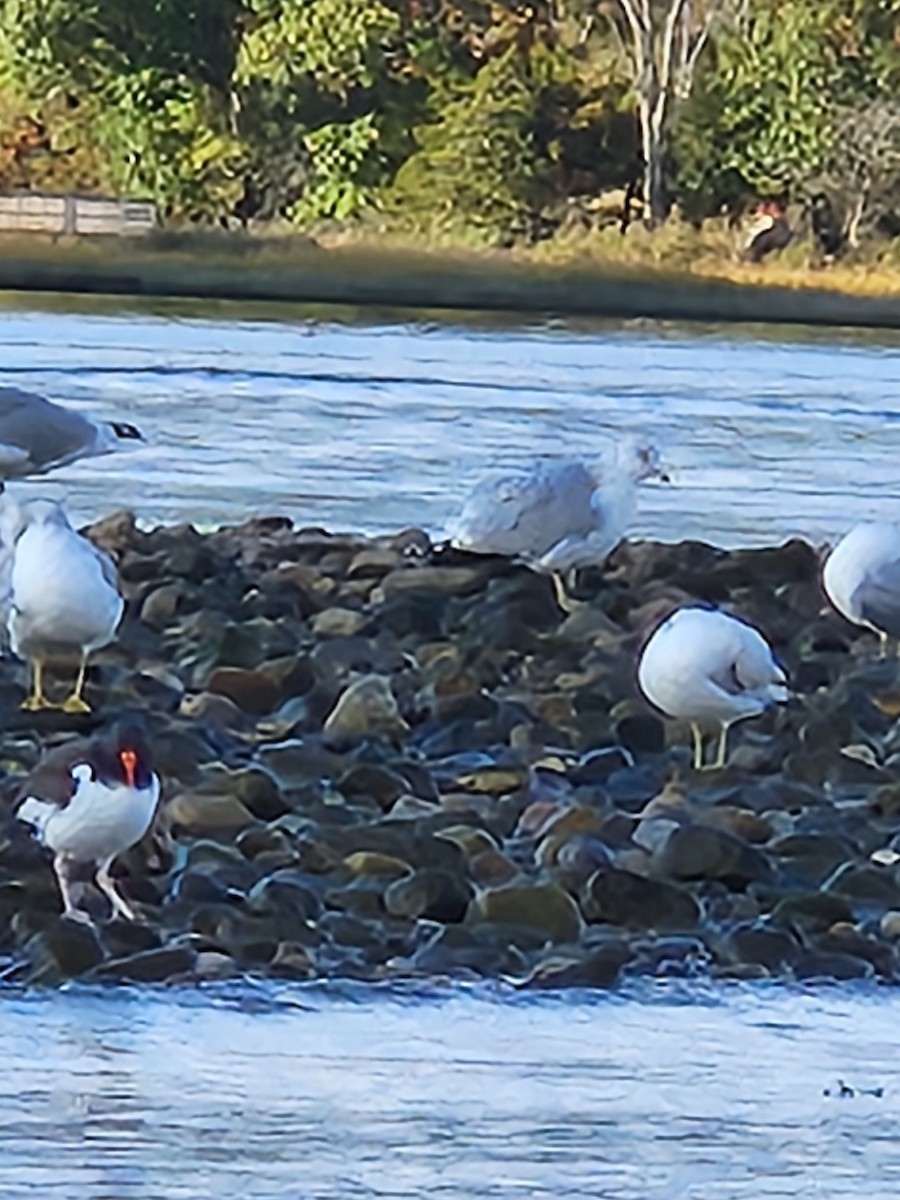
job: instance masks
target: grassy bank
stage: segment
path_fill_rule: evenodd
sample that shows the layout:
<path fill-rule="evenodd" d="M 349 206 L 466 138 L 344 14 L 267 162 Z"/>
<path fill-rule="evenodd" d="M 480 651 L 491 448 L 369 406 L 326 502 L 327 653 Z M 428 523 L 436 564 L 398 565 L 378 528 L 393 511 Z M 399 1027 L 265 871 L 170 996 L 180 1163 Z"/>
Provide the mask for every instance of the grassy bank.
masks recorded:
<path fill-rule="evenodd" d="M 162 232 L 140 240 L 0 238 L 0 291 L 354 305 L 417 309 L 506 311 L 532 314 L 697 321 L 900 328 L 900 273 L 885 259 L 814 271 L 800 245 L 776 262 L 753 267 L 736 261 L 731 238 L 723 232 L 703 238 L 682 225 L 653 234 L 633 229 L 625 240 L 611 230 L 510 251 L 475 251 L 333 235 L 318 242 L 299 237 L 252 237 L 235 234 Z"/>

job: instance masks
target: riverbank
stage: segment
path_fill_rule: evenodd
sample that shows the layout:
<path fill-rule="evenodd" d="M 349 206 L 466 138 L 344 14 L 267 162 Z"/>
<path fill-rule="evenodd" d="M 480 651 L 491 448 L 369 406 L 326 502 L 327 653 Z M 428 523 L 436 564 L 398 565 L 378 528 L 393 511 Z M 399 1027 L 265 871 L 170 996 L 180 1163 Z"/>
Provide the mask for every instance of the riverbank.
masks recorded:
<path fill-rule="evenodd" d="M 815 551 L 799 540 L 769 549 L 727 552 L 700 543 L 623 545 L 602 573 L 583 574 L 574 613 L 559 609 L 549 580 L 514 564 L 436 549 L 418 529 L 379 539 L 298 530 L 279 517 L 202 535 L 185 525 L 142 532 L 122 513 L 92 527 L 92 537 L 116 557 L 128 606 L 118 643 L 96 657 L 88 690 L 98 723 L 130 706 L 148 710 L 165 794 L 156 831 L 116 866 L 141 923 L 108 922 L 103 897 L 88 886 L 80 902 L 95 916 L 95 927 L 61 920 L 50 863 L 10 812 L 18 778 L 83 718 L 20 712 L 25 666 L 6 659 L 1 677 L 4 838 L 0 846 L 0 940 L 11 981 L 200 981 L 249 973 L 300 979 L 505 978 L 525 987 L 608 986 L 633 976 L 700 975 L 722 978 L 898 978 L 900 883 L 890 844 L 900 825 L 895 718 L 900 708 L 898 661 L 874 659 L 875 638 L 849 628 L 823 604 Z M 733 731 L 728 768 L 699 774 L 691 769 L 686 730 L 659 718 L 636 692 L 635 660 L 645 636 L 672 606 L 696 600 L 723 604 L 757 624 L 772 642 L 798 694 L 788 706 Z"/>
<path fill-rule="evenodd" d="M 843 268 L 831 272 L 813 271 L 803 265 L 750 267 L 717 257 L 703 258 L 688 270 L 684 255 L 653 261 L 602 258 L 572 246 L 570 255 L 539 248 L 531 253 L 437 251 L 367 243 L 319 245 L 309 239 L 164 233 L 146 238 L 89 240 L 0 239 L 0 291 L 306 304 L 335 304 L 386 309 L 513 312 L 533 315 L 900 329 L 900 276 L 885 268 Z"/>

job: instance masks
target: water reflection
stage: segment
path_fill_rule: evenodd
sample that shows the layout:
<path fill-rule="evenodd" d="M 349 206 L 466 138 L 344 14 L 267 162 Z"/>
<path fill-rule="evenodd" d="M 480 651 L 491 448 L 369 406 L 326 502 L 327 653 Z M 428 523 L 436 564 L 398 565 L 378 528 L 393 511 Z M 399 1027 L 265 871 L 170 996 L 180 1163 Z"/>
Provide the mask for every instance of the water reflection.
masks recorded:
<path fill-rule="evenodd" d="M 285 511 L 301 522 L 339 528 L 394 530 L 416 520 L 439 534 L 469 481 L 494 466 L 516 466 L 538 454 L 591 453 L 603 437 L 626 427 L 651 431 L 678 475 L 676 488 L 646 488 L 637 531 L 674 540 L 691 535 L 726 544 L 757 543 L 800 532 L 819 540 L 843 530 L 851 520 L 875 514 L 900 518 L 895 465 L 900 445 L 900 418 L 893 399 L 900 384 L 900 353 L 895 339 L 791 334 L 792 341 L 754 340 L 743 333 L 571 325 L 352 323 L 348 319 L 232 320 L 139 314 L 125 316 L 0 310 L 3 379 L 78 405 L 95 416 L 118 414 L 144 427 L 152 445 L 127 454 L 75 464 L 63 477 L 21 486 L 68 499 L 82 518 L 125 503 L 145 517 L 217 522 L 262 512 Z"/>

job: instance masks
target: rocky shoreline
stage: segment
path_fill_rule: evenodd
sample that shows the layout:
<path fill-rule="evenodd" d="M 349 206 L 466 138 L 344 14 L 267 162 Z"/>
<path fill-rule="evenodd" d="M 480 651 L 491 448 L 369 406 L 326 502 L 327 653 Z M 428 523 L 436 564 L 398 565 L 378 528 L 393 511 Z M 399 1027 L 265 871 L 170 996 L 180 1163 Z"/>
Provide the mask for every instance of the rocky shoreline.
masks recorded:
<path fill-rule="evenodd" d="M 0 785 L 0 945 L 7 982 L 55 985 L 67 980 L 194 983 L 251 974 L 292 979 L 508 978 L 525 987 L 606 987 L 635 976 L 895 980 L 900 972 L 900 860 L 891 843 L 900 828 L 900 662 L 877 658 L 877 639 L 848 625 L 826 606 L 815 549 L 798 540 L 770 549 L 728 552 L 701 544 L 623 543 L 602 571 L 582 572 L 573 613 L 559 609 L 551 581 L 511 562 L 434 547 L 419 529 L 377 539 L 293 528 L 285 518 L 258 520 L 204 535 L 184 525 L 143 532 L 124 512 L 92 525 L 88 534 L 115 557 L 128 608 L 116 643 L 94 657 L 87 694 L 96 710 L 91 718 L 17 711 L 26 687 L 26 666 L 7 656 L 0 670 L 2 781 Z M 136 707 L 147 712 L 164 796 L 156 826 L 113 870 L 141 922 L 108 921 L 105 899 L 88 884 L 81 900 L 95 924 L 63 920 L 48 857 L 11 813 L 18 783 L 47 747 Z M 658 622 L 680 603 L 712 602 L 752 621 L 771 642 L 797 693 L 787 706 L 735 728 L 728 767 L 694 772 L 685 730 L 657 715 L 638 693 L 634 670 L 639 650 Z"/>

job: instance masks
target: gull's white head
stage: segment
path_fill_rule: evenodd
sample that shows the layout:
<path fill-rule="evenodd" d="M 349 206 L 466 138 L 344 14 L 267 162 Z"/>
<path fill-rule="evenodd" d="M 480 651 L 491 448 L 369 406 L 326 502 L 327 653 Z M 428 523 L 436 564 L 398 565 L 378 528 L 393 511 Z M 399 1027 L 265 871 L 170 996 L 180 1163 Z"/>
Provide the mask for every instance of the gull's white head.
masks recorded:
<path fill-rule="evenodd" d="M 663 464 L 660 453 L 656 446 L 632 436 L 624 439 L 618 444 L 616 455 L 617 464 L 636 484 L 649 479 L 657 478 L 663 482 L 671 482 Z"/>
<path fill-rule="evenodd" d="M 22 506 L 22 513 L 25 527 L 40 526 L 53 526 L 71 529 L 71 525 L 62 505 L 55 501 L 48 499 L 35 499 Z"/>

